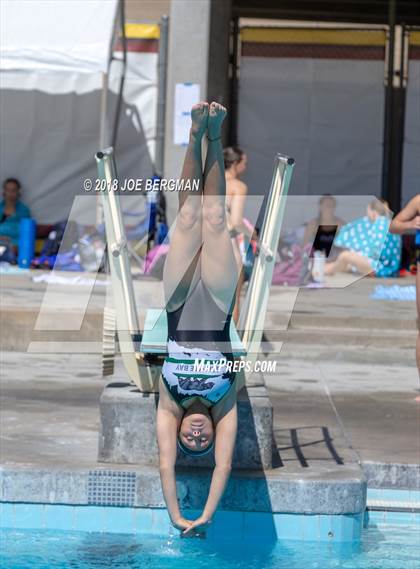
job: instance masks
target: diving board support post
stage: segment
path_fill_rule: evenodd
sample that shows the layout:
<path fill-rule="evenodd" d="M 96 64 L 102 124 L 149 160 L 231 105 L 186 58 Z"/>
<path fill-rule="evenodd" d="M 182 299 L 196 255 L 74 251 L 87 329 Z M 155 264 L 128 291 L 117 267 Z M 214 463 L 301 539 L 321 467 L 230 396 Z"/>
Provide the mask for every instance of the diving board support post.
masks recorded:
<path fill-rule="evenodd" d="M 111 282 L 115 310 L 117 331 L 123 363 L 130 378 L 142 392 L 152 392 L 157 390 L 157 381 L 160 371 L 158 366 L 151 365 L 145 361 L 144 354 L 137 349 L 140 332 L 126 239 L 118 193 L 115 189 L 117 176 L 112 146 L 97 153 L 95 157 L 97 164 L 99 180 L 103 181 L 99 191 L 103 208 Z"/>
<path fill-rule="evenodd" d="M 280 236 L 286 202 L 294 165 L 294 159 L 277 153 L 275 160 L 271 186 L 260 235 L 260 253 L 256 258 L 251 278 L 243 305 L 241 309 L 238 326 L 240 333 L 242 332 L 242 342 L 247 355 L 247 360 L 252 366 L 257 358 L 260 349 L 268 303 L 270 289 L 272 281 L 277 249 Z M 246 373 L 240 373 L 237 388 L 238 392 L 246 383 Z M 266 256 L 265 251 L 273 252 Z"/>

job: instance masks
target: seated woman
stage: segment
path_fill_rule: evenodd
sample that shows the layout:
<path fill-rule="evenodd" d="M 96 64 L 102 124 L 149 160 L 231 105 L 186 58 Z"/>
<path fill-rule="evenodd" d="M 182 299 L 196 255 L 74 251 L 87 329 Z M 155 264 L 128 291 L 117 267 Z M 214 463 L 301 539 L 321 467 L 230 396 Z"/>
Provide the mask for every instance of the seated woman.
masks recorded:
<path fill-rule="evenodd" d="M 312 250 L 309 256 L 313 257 L 315 251 L 323 251 L 331 261 L 337 256 L 334 251 L 331 253 L 335 236 L 344 224 L 343 220 L 335 215 L 336 205 L 336 200 L 334 196 L 325 193 L 319 200 L 319 213 L 317 218 L 310 220 L 306 226 L 303 242 L 304 247 L 310 243 L 312 246 Z"/>
<path fill-rule="evenodd" d="M 238 276 L 231 240 L 226 223 L 225 201 L 226 193 L 223 152 L 221 141 L 221 128 L 227 110 L 219 104 L 202 102 L 194 106 L 191 111 L 192 125 L 181 178 L 192 183 L 184 185 L 192 190 L 178 192 L 179 206 L 177 218 L 170 236 L 170 248 L 164 265 L 164 286 L 168 326 L 168 355 L 165 359 L 159 384 L 159 402 L 157 414 L 157 433 L 161 482 L 165 500 L 173 525 L 187 534 L 210 522 L 226 486 L 230 473 L 237 428 L 237 416 L 235 375 L 229 367 L 233 360 L 229 334 Z M 176 492 L 175 465 L 178 447 L 189 456 L 200 456 L 209 452 L 214 448 L 215 464 L 208 497 L 201 516 L 194 521 L 185 519 L 181 514 Z M 208 143 L 204 171 L 202 171 L 201 142 L 207 132 Z M 194 371 L 194 363 L 204 358 L 213 368 L 206 371 Z M 194 180 L 199 180 L 199 190 L 194 189 Z"/>
<path fill-rule="evenodd" d="M 19 181 L 14 178 L 8 178 L 3 183 L 3 199 L 0 203 L 0 245 L 7 246 L 7 251 L 2 255 L 2 259 L 11 262 L 15 262 L 18 250 L 19 232 L 20 219 L 31 217 L 29 208 L 21 201 L 20 196 L 21 186 Z"/>
<path fill-rule="evenodd" d="M 334 262 L 325 264 L 325 275 L 332 275 L 338 272 L 352 272 L 364 275 L 373 273 L 378 277 L 388 277 L 397 274 L 400 265 L 401 251 L 401 240 L 399 236 L 388 233 L 391 213 L 385 201 L 375 199 L 367 205 L 367 215 L 343 226 L 334 242 L 334 246 L 346 249 L 340 253 Z"/>

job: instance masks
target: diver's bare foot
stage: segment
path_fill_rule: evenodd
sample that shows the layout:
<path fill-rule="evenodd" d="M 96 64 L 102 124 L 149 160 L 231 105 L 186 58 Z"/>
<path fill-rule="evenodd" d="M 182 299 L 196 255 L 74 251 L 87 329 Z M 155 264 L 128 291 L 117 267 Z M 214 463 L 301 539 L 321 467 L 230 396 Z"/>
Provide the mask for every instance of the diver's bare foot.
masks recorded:
<path fill-rule="evenodd" d="M 199 138 L 201 139 L 205 132 L 208 124 L 209 106 L 210 105 L 206 102 L 203 101 L 194 105 L 191 110 L 191 121 L 192 119 L 191 133 L 195 138 Z"/>
<path fill-rule="evenodd" d="M 226 108 L 220 104 L 212 101 L 209 108 L 208 125 L 207 129 L 208 131 L 208 136 L 209 140 L 214 140 L 220 138 L 221 134 L 221 127 L 224 119 L 227 113 Z"/>

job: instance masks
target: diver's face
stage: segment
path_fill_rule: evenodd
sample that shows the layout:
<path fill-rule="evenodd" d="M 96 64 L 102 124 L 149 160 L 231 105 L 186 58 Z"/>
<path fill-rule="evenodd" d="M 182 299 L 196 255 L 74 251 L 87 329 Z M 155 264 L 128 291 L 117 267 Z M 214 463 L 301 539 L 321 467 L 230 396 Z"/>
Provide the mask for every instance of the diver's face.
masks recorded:
<path fill-rule="evenodd" d="M 200 413 L 188 413 L 188 410 L 181 423 L 179 434 L 180 441 L 187 447 L 194 451 L 201 451 L 206 449 L 212 443 L 214 436 L 214 432 L 212 420 L 208 414 Z"/>

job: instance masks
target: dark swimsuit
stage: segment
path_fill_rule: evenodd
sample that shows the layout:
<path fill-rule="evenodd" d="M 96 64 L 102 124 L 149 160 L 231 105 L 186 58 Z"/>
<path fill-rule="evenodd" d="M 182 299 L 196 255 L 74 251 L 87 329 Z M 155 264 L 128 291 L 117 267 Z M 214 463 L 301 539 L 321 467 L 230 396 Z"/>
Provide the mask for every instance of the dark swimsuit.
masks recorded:
<path fill-rule="evenodd" d="M 168 353 L 162 368 L 162 378 L 165 385 L 176 402 L 186 409 L 186 402 L 198 398 L 209 408 L 219 402 L 228 392 L 234 383 L 235 373 L 228 363 L 234 361 L 230 339 L 230 327 L 234 302 L 234 298 L 227 312 L 219 307 L 208 289 L 200 279 L 184 303 L 174 311 L 167 311 L 168 333 L 167 341 Z M 202 371 L 195 370 L 194 365 L 198 360 L 205 361 L 209 368 Z"/>
<path fill-rule="evenodd" d="M 317 251 L 325 251 L 326 257 L 328 257 L 330 253 L 334 240 L 337 230 L 337 225 L 331 229 L 327 229 L 328 226 L 319 225 L 315 238 L 313 243 L 312 252 Z"/>

